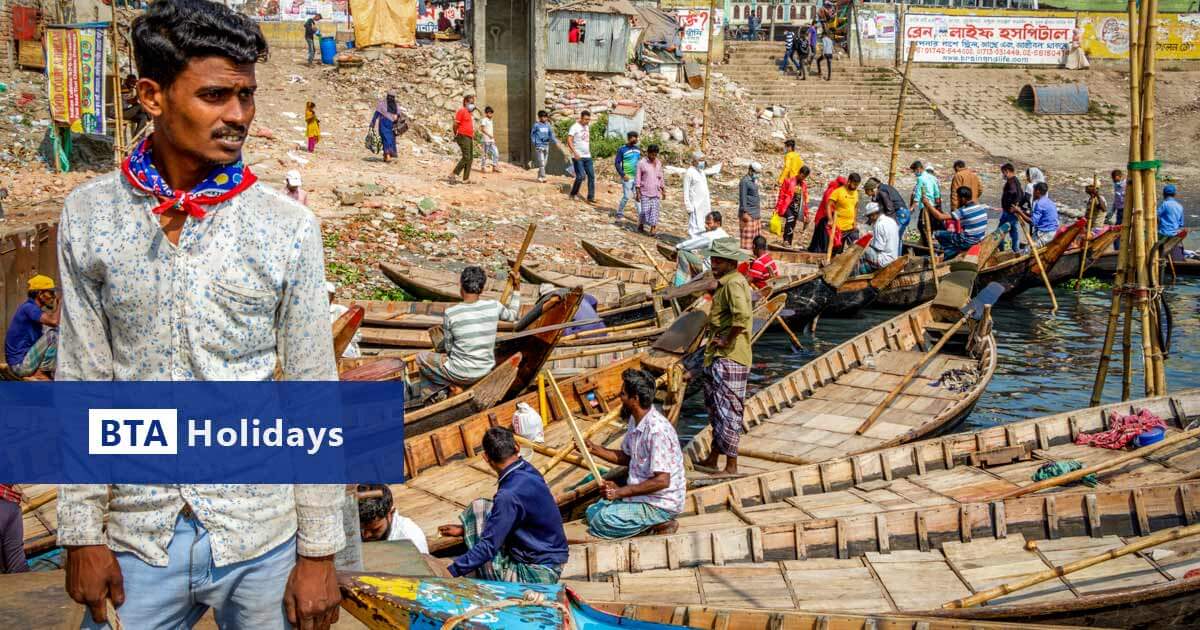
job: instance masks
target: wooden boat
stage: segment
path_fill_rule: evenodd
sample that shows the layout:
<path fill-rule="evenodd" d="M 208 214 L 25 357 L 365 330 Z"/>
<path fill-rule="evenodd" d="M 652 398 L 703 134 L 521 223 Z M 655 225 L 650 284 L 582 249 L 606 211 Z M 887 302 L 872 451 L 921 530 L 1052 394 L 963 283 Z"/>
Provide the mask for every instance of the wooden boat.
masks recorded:
<path fill-rule="evenodd" d="M 856 272 L 865 247 L 872 237 L 868 235 L 847 247 L 820 270 L 806 276 L 777 279 L 772 286 L 772 295 L 784 293 L 788 296 L 787 308 L 791 311 L 787 318 L 789 324 L 795 328 L 801 328 L 809 324 L 826 309 L 833 300 L 841 286 Z"/>
<path fill-rule="evenodd" d="M 351 300 L 342 300 L 338 302 L 348 307 L 361 306 L 365 312 L 362 328 L 399 328 L 425 330 L 442 323 L 445 310 L 460 302 L 430 301 Z M 532 309 L 534 301 L 522 300 L 519 314 L 524 315 Z M 498 322 L 498 331 L 512 331 L 513 322 Z"/>
<path fill-rule="evenodd" d="M 21 484 L 22 496 L 20 503 L 22 507 L 23 535 L 24 550 L 28 559 L 37 555 L 53 549 L 57 547 L 57 486 L 49 484 Z"/>
<path fill-rule="evenodd" d="M 1044 286 L 1041 279 L 1034 256 L 1030 253 L 1005 252 L 994 252 L 979 271 L 976 281 L 976 287 L 982 287 L 996 281 L 1005 287 L 1007 296 L 1012 296 L 1032 286 Z M 1047 270 L 1051 269 L 1085 228 L 1085 223 L 1080 219 L 1053 238 L 1046 246 L 1039 248 L 1040 262 Z M 996 234 L 986 240 L 997 242 L 1002 235 Z"/>
<path fill-rule="evenodd" d="M 1066 250 L 1053 265 L 1047 266 L 1047 276 L 1052 286 L 1078 277 L 1083 250 L 1082 246 L 1075 246 Z M 1119 238 L 1119 230 L 1110 230 L 1089 239 L 1088 248 L 1088 263 L 1084 266 L 1085 274 L 1088 267 L 1103 256 L 1105 252 L 1111 251 L 1112 244 Z M 1014 295 L 1030 288 L 1044 287 L 1044 283 L 1035 265 L 1031 273 L 1026 275 L 1014 290 Z"/>
<path fill-rule="evenodd" d="M 886 266 L 870 273 L 853 276 L 840 286 L 823 313 L 828 316 L 837 317 L 852 316 L 862 309 L 875 303 L 881 293 L 905 272 L 910 262 L 909 256 L 902 256 Z"/>
<path fill-rule="evenodd" d="M 435 393 L 433 398 L 406 400 L 405 430 L 410 434 L 425 432 L 486 408 L 505 398 L 517 395 L 528 387 L 542 369 L 565 330 L 563 324 L 571 321 L 583 296 L 579 289 L 559 291 L 545 296 L 516 325 L 519 332 L 498 336 L 495 349 L 496 366 L 491 373 L 462 392 Z M 389 357 L 365 360 L 352 364 L 343 362 L 345 369 L 340 372 L 341 380 L 384 380 L 403 379 L 415 388 L 421 387 L 422 376 L 411 357 Z M 520 355 L 513 375 L 510 358 Z M 412 332 L 400 330 L 384 330 L 384 332 Z M 364 342 L 369 337 L 364 331 Z"/>
<path fill-rule="evenodd" d="M 984 606 L 943 610 L 942 605 L 986 589 L 1123 546 L 1137 538 L 1079 536 L 1028 542 L 1021 533 L 994 538 L 944 542 L 939 550 L 871 552 L 849 559 L 783 559 L 750 564 L 732 564 L 617 573 L 610 581 L 587 589 L 590 598 L 625 603 L 672 601 L 682 604 L 722 605 L 735 596 L 742 605 L 781 610 L 834 610 L 857 613 L 907 614 L 969 620 L 1116 626 L 1126 628 L 1193 627 L 1200 615 L 1200 579 L 1184 577 L 1200 563 L 1200 546 L 1190 539 L 1161 544 L 1140 555 L 1130 555 L 1000 597 Z"/>
<path fill-rule="evenodd" d="M 381 262 L 378 267 L 387 278 L 418 300 L 429 300 L 447 302 L 461 302 L 459 291 L 459 274 L 454 272 L 426 268 L 415 265 L 400 264 Z M 483 296 L 492 299 L 497 299 L 503 290 L 505 281 L 497 278 L 490 277 L 486 281 Z M 536 300 L 538 296 L 538 287 L 524 284 L 521 287 L 521 299 Z"/>
<path fill-rule="evenodd" d="M 650 345 L 651 340 L 642 340 L 619 342 L 612 342 L 605 338 L 591 338 L 593 344 L 583 348 L 568 348 L 560 345 L 552 355 L 548 367 L 556 377 L 572 376 L 588 370 L 596 369 L 614 361 L 628 357 Z M 780 315 L 786 305 L 786 297 L 781 295 L 758 303 L 755 309 L 751 339 L 752 344 L 758 340 L 765 331 Z"/>
<path fill-rule="evenodd" d="M 599 265 L 607 267 L 638 269 L 651 269 L 654 262 L 643 255 L 612 248 L 606 248 L 582 239 L 580 243 L 585 252 Z"/>
<path fill-rule="evenodd" d="M 1165 397 L 1090 408 L 887 449 L 868 455 L 843 458 L 731 480 L 691 490 L 676 535 L 633 538 L 621 542 L 590 539 L 582 522 L 567 524 L 568 539 L 595 544 L 572 549 L 574 556 L 563 576 L 595 579 L 606 572 L 623 570 L 629 558 L 638 558 L 639 569 L 668 568 L 665 544 L 675 544 L 675 562 L 690 565 L 795 557 L 798 544 L 802 558 L 845 558 L 869 552 L 928 550 L 948 541 L 1022 534 L 1031 540 L 1067 536 L 1142 535 L 1200 520 L 1190 496 L 1199 489 L 1200 443 L 1194 440 L 1120 464 L 1099 474 L 1096 488 L 1077 483 L 1006 499 L 1005 494 L 1033 484 L 1033 473 L 1045 462 L 1075 460 L 1088 467 L 1110 462 L 1127 452 L 1073 444 L 1071 432 L 1090 432 L 1107 425 L 1108 415 L 1142 408 L 1164 417 L 1174 435 L 1191 422 L 1183 407 L 1200 411 L 1200 388 Z"/>
<path fill-rule="evenodd" d="M 431 551 L 457 545 L 459 540 L 439 537 L 436 530 L 439 525 L 456 521 L 458 514 L 475 498 L 491 495 L 495 482 L 494 473 L 473 455 L 480 450 L 483 433 L 492 425 L 511 426 L 513 414 L 520 403 L 539 409 L 538 392 L 530 392 L 449 425 L 421 435 L 406 435 L 404 463 L 406 482 L 391 487 L 396 505 L 405 506 L 405 516 L 414 519 L 429 538 Z M 618 408 L 622 372 L 627 369 L 646 369 L 661 380 L 657 403 L 667 418 L 673 421 L 677 418 L 683 399 L 684 384 L 681 380 L 679 362 L 702 345 L 705 323 L 705 314 L 697 312 L 680 317 L 669 331 L 651 349 L 558 383 L 572 414 L 585 432 L 597 425 L 598 419 Z M 597 484 L 586 470 L 566 461 L 544 475 L 560 506 L 567 509 L 596 490 Z M 546 447 L 556 450 L 573 444 L 565 420 L 565 410 L 552 402 L 544 413 Z M 618 443 L 626 424 L 620 422 L 600 428 L 591 439 L 611 446 Z M 552 457 L 536 451 L 528 458 L 535 466 L 544 467 Z"/>
<path fill-rule="evenodd" d="M 745 431 L 739 451 L 739 468 L 756 471 L 870 451 L 912 441 L 954 425 L 969 413 L 990 381 L 996 366 L 996 351 L 989 313 L 961 328 L 952 325 L 960 320 L 974 275 L 968 260 L 956 264 L 967 266 L 948 277 L 935 300 L 905 312 L 849 340 L 754 395 L 745 402 Z M 685 449 L 695 462 L 706 458 L 712 445 L 711 427 L 704 428 Z M 924 366 L 874 422 L 865 422 L 910 369 Z M 950 329 L 958 331 L 933 357 L 926 359 L 925 353 Z"/>
<path fill-rule="evenodd" d="M 615 601 L 590 605 L 571 585 L 557 584 L 535 585 L 443 577 L 411 577 L 374 573 L 338 572 L 338 582 L 342 596 L 341 606 L 370 630 L 415 630 L 507 628 L 511 630 L 557 630 L 565 627 L 586 630 L 666 630 L 684 628 L 716 630 L 774 630 L 812 628 L 845 630 L 888 629 L 963 630 L 963 624 L 952 620 L 891 615 L 857 615 L 846 613 L 777 611 L 722 607 L 740 604 L 727 593 L 717 606 L 661 605 L 634 605 Z M 969 625 L 977 630 L 1007 630 L 1011 628 L 1045 628 L 1049 627 L 987 622 Z M 582 590 L 592 590 L 592 585 L 575 585 Z M 713 604 L 722 598 L 713 591 Z"/>

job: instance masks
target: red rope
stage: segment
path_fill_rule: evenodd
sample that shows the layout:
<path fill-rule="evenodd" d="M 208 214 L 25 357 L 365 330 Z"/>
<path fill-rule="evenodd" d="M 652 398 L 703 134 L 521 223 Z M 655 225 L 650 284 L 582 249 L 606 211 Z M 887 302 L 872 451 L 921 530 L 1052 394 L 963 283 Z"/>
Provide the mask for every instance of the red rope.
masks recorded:
<path fill-rule="evenodd" d="M 1155 428 L 1167 429 L 1163 420 L 1146 409 L 1142 409 L 1138 413 L 1126 415 L 1112 413 L 1109 418 L 1109 430 L 1093 433 L 1081 433 L 1076 438 L 1075 443 L 1081 445 L 1089 445 L 1102 448 L 1115 449 L 1121 449 L 1140 434 Z"/>

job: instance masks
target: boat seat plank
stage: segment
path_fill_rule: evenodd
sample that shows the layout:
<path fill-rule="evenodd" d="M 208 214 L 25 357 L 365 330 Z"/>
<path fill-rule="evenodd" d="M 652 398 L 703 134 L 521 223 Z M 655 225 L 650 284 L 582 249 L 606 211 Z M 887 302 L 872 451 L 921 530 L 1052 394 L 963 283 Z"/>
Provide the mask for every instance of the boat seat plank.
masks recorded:
<path fill-rule="evenodd" d="M 834 610 L 852 612 L 875 612 L 891 610 L 891 606 L 879 585 L 873 579 L 869 569 L 859 559 L 841 560 L 822 559 L 803 561 L 786 561 L 782 563 L 796 598 L 799 610 Z"/>
<path fill-rule="evenodd" d="M 584 580 L 564 579 L 562 583 L 570 588 L 586 601 L 618 601 L 618 595 L 616 592 L 616 584 L 612 582 L 588 581 Z"/>
<path fill-rule="evenodd" d="M 922 486 L 961 502 L 981 501 L 1016 487 L 1019 485 L 1007 479 L 998 479 L 987 472 L 964 466 L 960 466 L 950 470 L 938 470 L 917 477 L 918 483 Z"/>
<path fill-rule="evenodd" d="M 1183 579 L 1188 572 L 1194 569 L 1200 569 L 1200 539 L 1191 538 L 1168 542 L 1151 548 L 1144 553 L 1153 554 L 1158 565 L 1175 579 Z"/>
<path fill-rule="evenodd" d="M 1021 534 L 1011 534 L 1005 539 L 978 539 L 968 543 L 953 541 L 945 543 L 942 548 L 945 557 L 957 567 L 972 588 L 977 592 L 1000 585 L 1043 570 L 1047 567 L 1035 552 L 1024 549 L 1025 539 Z M 1076 597 L 1059 578 L 1051 580 L 993 600 L 990 605 L 1025 604 L 1041 602 L 1070 600 Z"/>
<path fill-rule="evenodd" d="M 793 607 L 793 601 L 783 574 L 778 566 L 772 563 L 765 565 L 740 565 L 736 567 L 705 567 L 698 571 L 703 582 L 703 590 L 706 604 L 712 606 L 732 606 L 777 609 L 789 609 Z"/>
<path fill-rule="evenodd" d="M 938 365 L 947 363 L 940 357 L 934 360 L 904 388 L 903 394 L 957 400 L 962 398 L 963 394 L 944 387 L 936 379 L 947 369 Z M 903 376 L 878 371 L 855 368 L 837 380 L 837 384 L 881 392 L 885 395 L 890 392 L 900 383 Z M 956 367 L 964 368 L 970 366 L 972 362 L 959 359 L 951 363 L 957 363 Z"/>
<path fill-rule="evenodd" d="M 1131 554 L 1072 573 L 1064 578 L 1082 594 L 1086 594 L 1119 588 L 1128 588 L 1163 583 L 1167 581 L 1146 558 Z M 1067 538 L 1039 541 L 1038 546 L 1050 564 L 1055 566 L 1065 564 L 1123 546 L 1125 542 L 1115 536 L 1106 536 L 1102 538 Z"/>
<path fill-rule="evenodd" d="M 788 503 L 770 503 L 764 505 L 756 506 L 743 509 L 744 513 L 752 519 L 754 525 L 765 526 L 780 524 L 790 524 L 813 517 L 822 518 L 813 513 Z"/>
<path fill-rule="evenodd" d="M 927 561 L 933 557 L 940 558 L 940 554 L 930 553 L 918 561 L 898 562 L 902 553 L 884 554 L 869 551 L 865 556 L 898 608 L 910 610 L 934 609 L 949 600 L 969 596 L 971 593 L 946 562 Z M 876 562 L 879 557 L 885 557 L 886 561 Z"/>
<path fill-rule="evenodd" d="M 431 540 L 438 537 L 438 524 L 456 523 L 465 506 L 428 494 L 406 483 L 389 485 L 393 495 L 393 501 L 398 511 L 407 517 L 412 518 L 422 525 L 422 529 L 427 537 Z M 421 518 L 415 518 L 419 514 Z"/>
<path fill-rule="evenodd" d="M 660 569 L 633 574 L 621 574 L 617 601 L 670 602 L 680 605 L 705 603 L 702 597 L 696 571 L 690 569 L 685 571 Z"/>

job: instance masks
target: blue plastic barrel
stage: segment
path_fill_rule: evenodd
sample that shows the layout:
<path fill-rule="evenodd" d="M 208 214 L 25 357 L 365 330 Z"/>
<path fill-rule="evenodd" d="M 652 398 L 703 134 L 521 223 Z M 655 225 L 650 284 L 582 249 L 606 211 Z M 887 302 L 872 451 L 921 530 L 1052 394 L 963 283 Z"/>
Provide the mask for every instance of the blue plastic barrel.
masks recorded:
<path fill-rule="evenodd" d="M 323 64 L 330 65 L 334 64 L 334 58 L 337 53 L 336 44 L 336 38 L 333 36 L 323 36 L 320 40 L 321 59 Z"/>

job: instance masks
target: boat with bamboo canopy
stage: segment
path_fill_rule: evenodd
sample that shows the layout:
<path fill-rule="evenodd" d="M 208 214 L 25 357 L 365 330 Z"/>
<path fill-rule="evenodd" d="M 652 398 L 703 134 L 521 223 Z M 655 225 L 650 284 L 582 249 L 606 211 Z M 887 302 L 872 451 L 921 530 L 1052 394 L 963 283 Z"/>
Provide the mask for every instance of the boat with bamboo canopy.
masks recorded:
<path fill-rule="evenodd" d="M 405 431 L 410 435 L 427 431 L 489 407 L 508 397 L 515 396 L 530 386 L 547 361 L 579 306 L 583 296 L 579 289 L 560 290 L 542 297 L 530 312 L 517 321 L 517 332 L 498 335 L 495 347 L 496 367 L 486 376 L 462 391 L 438 390 L 422 398 L 405 399 Z M 341 380 L 403 380 L 414 389 L 421 389 L 424 381 L 413 356 L 403 357 L 377 357 L 339 361 L 339 376 Z M 412 332 L 399 329 L 381 329 L 382 332 Z M 363 341 L 375 340 L 364 330 Z"/>
<path fill-rule="evenodd" d="M 754 608 L 941 616 L 966 621 L 998 621 L 1138 628 L 1192 626 L 1200 613 L 1200 579 L 1188 578 L 1189 572 L 1200 566 L 1200 547 L 1195 539 L 1174 537 L 1179 530 L 1169 530 L 1145 537 L 1077 536 L 1034 541 L 1017 532 L 1001 538 L 978 538 L 965 542 L 954 539 L 927 551 L 872 551 L 847 559 L 794 559 L 661 569 L 616 573 L 605 582 L 588 584 L 585 591 L 590 599 L 625 604 L 672 602 L 676 605 L 726 605 L 731 601 Z M 992 598 L 983 606 L 945 608 L 976 594 Z M 1019 585 L 1033 575 L 1044 581 L 995 596 L 992 587 Z M 1145 546 L 1145 554 L 1128 552 Z M 574 588 L 576 582 L 568 579 L 563 581 Z"/>
<path fill-rule="evenodd" d="M 693 312 L 680 317 L 669 332 L 648 350 L 558 383 L 563 396 L 560 403 L 550 383 L 545 384 L 547 403 L 542 405 L 536 390 L 430 432 L 405 438 L 405 483 L 391 486 L 396 505 L 405 505 L 405 515 L 415 520 L 429 538 L 431 551 L 458 545 L 458 539 L 439 538 L 437 526 L 452 521 L 475 497 L 490 496 L 496 476 L 477 455 L 484 432 L 491 426 L 510 426 L 518 404 L 524 403 L 541 413 L 545 426 L 545 445 L 535 446 L 528 460 L 542 471 L 557 501 L 565 510 L 596 491 L 597 485 L 578 454 L 570 454 L 574 444 L 568 426 L 567 409 L 585 434 L 598 443 L 609 445 L 618 444 L 627 425 L 619 416 L 621 375 L 625 369 L 644 369 L 655 375 L 659 382 L 656 403 L 672 423 L 679 415 L 685 386 L 679 362 L 702 346 L 706 319 L 704 313 Z M 613 472 L 618 468 L 605 463 Z"/>
<path fill-rule="evenodd" d="M 684 628 L 715 630 L 871 630 L 963 630 L 963 624 L 954 620 L 896 615 L 857 615 L 846 613 L 785 611 L 742 608 L 736 601 L 708 606 L 684 605 L 639 605 L 616 602 L 590 603 L 578 591 L 590 590 L 591 585 L 566 586 L 561 584 L 532 585 L 443 577 L 414 577 L 372 573 L 338 572 L 338 583 L 342 596 L 342 607 L 370 630 L 433 630 L 503 628 L 514 630 L 544 630 L 574 628 L 585 630 L 668 630 Z M 1006 630 L 1018 628 L 1052 628 L 1048 626 L 1015 625 L 999 622 L 971 623 L 972 630 Z"/>
<path fill-rule="evenodd" d="M 745 433 L 740 440 L 738 468 L 756 472 L 865 452 L 919 439 L 955 424 L 968 414 L 990 381 L 996 366 L 996 350 L 988 308 L 968 316 L 959 311 L 966 305 L 974 271 L 966 261 L 963 269 L 948 277 L 936 300 L 905 312 L 849 340 L 755 394 L 745 402 Z M 704 428 L 685 449 L 693 462 L 701 461 L 709 454 L 712 444 L 711 427 Z"/>

